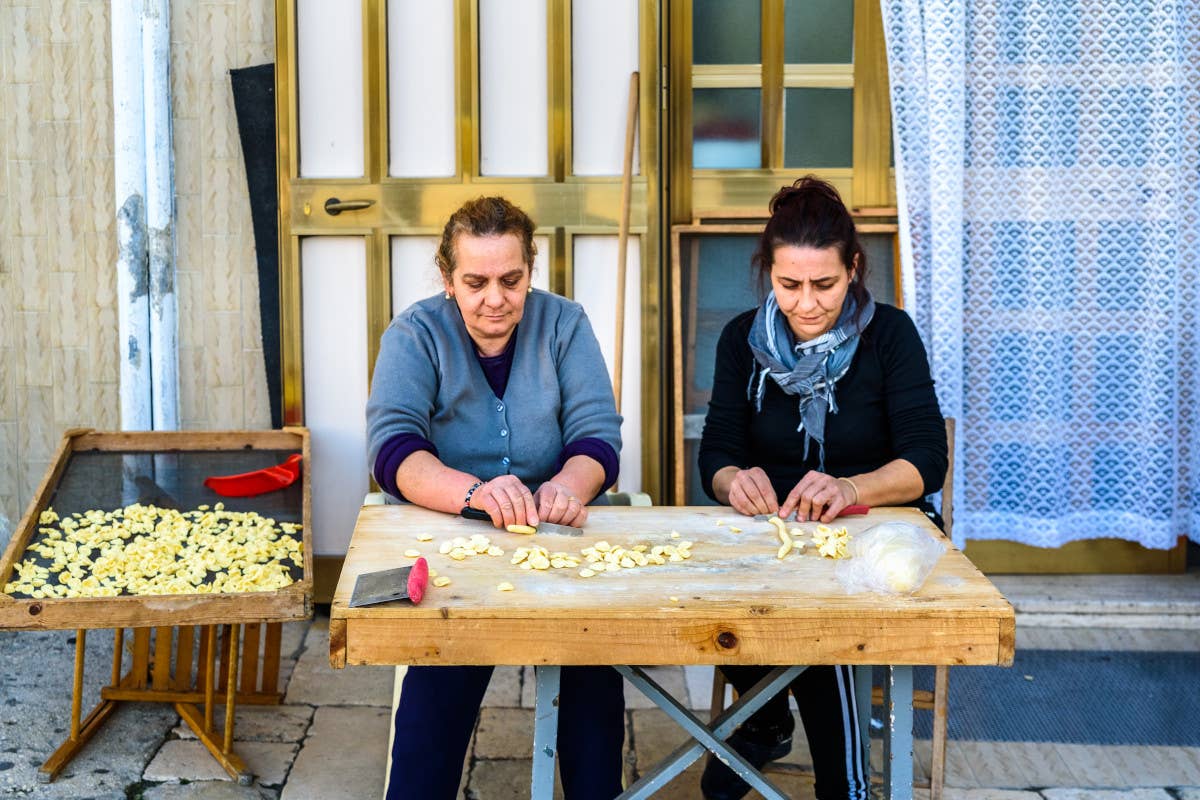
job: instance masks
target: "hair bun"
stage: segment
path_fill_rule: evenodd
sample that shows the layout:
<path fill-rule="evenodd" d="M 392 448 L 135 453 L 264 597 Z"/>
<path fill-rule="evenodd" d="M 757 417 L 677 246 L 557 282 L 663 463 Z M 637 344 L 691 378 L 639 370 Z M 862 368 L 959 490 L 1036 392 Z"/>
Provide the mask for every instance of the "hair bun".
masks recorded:
<path fill-rule="evenodd" d="M 818 199 L 833 203 L 839 206 L 844 205 L 840 196 L 835 188 L 829 183 L 810 174 L 796 179 L 792 185 L 782 187 L 772 198 L 769 205 L 770 213 L 774 214 L 781 208 Z"/>

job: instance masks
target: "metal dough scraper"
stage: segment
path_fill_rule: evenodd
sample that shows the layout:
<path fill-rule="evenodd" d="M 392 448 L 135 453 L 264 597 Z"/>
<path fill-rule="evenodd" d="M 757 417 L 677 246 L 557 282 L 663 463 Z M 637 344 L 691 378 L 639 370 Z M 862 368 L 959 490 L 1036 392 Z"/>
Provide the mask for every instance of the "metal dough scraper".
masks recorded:
<path fill-rule="evenodd" d="M 428 581 L 428 564 L 422 556 L 409 566 L 361 574 L 357 577 L 348 606 L 353 608 L 408 598 L 414 605 L 421 603 Z"/>

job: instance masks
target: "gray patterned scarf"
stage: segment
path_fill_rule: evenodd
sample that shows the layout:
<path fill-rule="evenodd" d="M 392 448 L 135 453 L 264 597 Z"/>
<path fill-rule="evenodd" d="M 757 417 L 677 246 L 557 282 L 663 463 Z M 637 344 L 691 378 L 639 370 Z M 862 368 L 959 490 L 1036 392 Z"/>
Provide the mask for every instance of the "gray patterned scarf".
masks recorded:
<path fill-rule="evenodd" d="M 824 471 L 826 412 L 838 413 L 833 387 L 848 371 L 860 340 L 860 334 L 873 318 L 875 303 L 869 294 L 858 320 L 854 320 L 857 305 L 852 295 L 847 294 L 839 317 L 831 330 L 808 342 L 796 342 L 772 290 L 757 311 L 747 339 L 760 369 L 752 374 L 746 395 L 755 401 L 756 411 L 760 412 L 768 375 L 785 393 L 799 397 L 800 424 L 796 430 L 805 432 L 804 458 L 807 459 L 810 440 L 816 439 L 819 449 L 819 471 Z"/>

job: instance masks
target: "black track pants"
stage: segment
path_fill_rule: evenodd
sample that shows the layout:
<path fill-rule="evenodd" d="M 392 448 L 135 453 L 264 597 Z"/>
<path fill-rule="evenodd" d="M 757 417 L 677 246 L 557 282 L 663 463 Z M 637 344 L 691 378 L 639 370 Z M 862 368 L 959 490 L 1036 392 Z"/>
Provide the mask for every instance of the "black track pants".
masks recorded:
<path fill-rule="evenodd" d="M 814 666 L 806 669 L 788 687 L 795 696 L 813 760 L 815 775 L 815 794 L 818 800 L 866 800 L 868 777 L 863 767 L 861 734 L 859 729 L 852 668 L 847 666 Z M 781 691 L 750 717 L 755 726 L 787 726 L 790 713 L 786 691 Z M 740 694 L 747 692 L 770 671 L 770 667 L 743 666 L 721 668 L 729 681 Z"/>

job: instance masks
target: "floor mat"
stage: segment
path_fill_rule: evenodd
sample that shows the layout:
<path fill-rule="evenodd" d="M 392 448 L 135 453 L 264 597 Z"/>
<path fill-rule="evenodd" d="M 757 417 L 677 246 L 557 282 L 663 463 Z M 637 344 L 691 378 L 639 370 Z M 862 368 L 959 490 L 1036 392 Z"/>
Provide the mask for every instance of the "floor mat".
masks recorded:
<path fill-rule="evenodd" d="M 1200 746 L 1200 652 L 1174 652 L 1025 650 L 1016 653 L 1013 667 L 955 667 L 950 670 L 949 737 L 958 740 L 1029 741 L 1114 745 Z M 917 711 L 914 726 L 917 737 L 928 738 L 931 734 L 931 713 Z M 933 689 L 933 668 L 917 667 L 914 679 L 915 688 Z"/>

